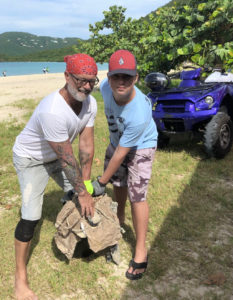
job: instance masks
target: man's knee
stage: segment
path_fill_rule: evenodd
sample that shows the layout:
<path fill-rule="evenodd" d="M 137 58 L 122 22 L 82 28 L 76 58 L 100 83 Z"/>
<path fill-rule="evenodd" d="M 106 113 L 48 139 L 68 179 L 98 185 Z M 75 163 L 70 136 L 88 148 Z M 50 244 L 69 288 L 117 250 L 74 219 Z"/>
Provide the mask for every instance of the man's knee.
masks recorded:
<path fill-rule="evenodd" d="M 15 230 L 15 238 L 18 240 L 22 242 L 28 242 L 32 239 L 34 232 L 34 230 L 36 226 L 39 221 L 39 220 L 32 221 L 28 220 L 21 219 L 17 225 L 16 229 Z"/>

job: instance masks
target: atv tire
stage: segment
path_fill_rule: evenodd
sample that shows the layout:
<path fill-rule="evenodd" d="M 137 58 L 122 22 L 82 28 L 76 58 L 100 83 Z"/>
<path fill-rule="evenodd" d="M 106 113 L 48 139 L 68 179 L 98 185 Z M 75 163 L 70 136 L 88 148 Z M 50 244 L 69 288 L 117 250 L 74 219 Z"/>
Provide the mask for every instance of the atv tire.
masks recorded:
<path fill-rule="evenodd" d="M 232 144 L 233 140 L 233 125 L 230 116 L 225 112 L 221 112 L 221 111 L 216 114 L 206 126 L 205 130 L 204 139 L 204 143 L 205 149 L 208 155 L 212 157 L 219 158 L 224 158 L 225 156 L 231 149 Z"/>

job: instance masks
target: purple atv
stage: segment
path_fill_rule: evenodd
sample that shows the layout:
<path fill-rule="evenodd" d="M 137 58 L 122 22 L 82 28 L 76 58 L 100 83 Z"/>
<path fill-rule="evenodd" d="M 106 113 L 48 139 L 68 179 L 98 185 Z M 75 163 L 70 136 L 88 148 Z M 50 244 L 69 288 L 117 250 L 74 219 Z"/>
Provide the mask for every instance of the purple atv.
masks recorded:
<path fill-rule="evenodd" d="M 151 91 L 148 95 L 152 102 L 152 114 L 157 126 L 159 134 L 158 143 L 158 147 L 163 147 L 168 145 L 171 135 L 192 132 L 201 134 L 207 154 L 217 158 L 222 158 L 230 151 L 233 140 L 233 127 L 232 123 L 233 115 L 233 74 L 224 72 L 220 70 L 216 70 L 202 82 L 201 78 L 202 68 L 192 70 L 179 72 L 179 77 L 181 81 L 178 87 L 174 88 L 168 88 L 170 81 L 169 77 L 161 73 L 151 73 L 146 76 L 145 81 Z"/>

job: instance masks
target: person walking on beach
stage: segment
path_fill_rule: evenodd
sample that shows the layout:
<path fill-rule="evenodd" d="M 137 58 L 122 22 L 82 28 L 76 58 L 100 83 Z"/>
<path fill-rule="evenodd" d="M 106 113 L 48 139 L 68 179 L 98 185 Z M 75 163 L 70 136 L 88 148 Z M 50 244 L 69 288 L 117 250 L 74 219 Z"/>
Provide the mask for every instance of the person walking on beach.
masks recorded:
<path fill-rule="evenodd" d="M 109 181 L 113 184 L 113 188 L 115 199 L 118 203 L 118 217 L 121 225 L 125 220 L 125 206 L 128 194 L 130 200 L 133 224 L 136 235 L 136 246 L 133 258 L 126 273 L 126 277 L 131 280 L 140 279 L 147 268 L 147 260 L 146 237 L 148 224 L 149 212 L 149 208 L 146 199 L 148 185 L 151 175 L 154 156 L 157 144 L 157 131 L 155 123 L 152 118 L 152 109 L 150 100 L 134 85 L 138 79 L 136 60 L 133 54 L 126 50 L 118 50 L 110 56 L 109 65 L 108 79 L 101 82 L 100 89 L 103 97 L 110 136 L 110 143 L 106 151 L 105 158 L 105 171 L 93 184 L 95 194 L 100 194 L 104 192 L 105 186 Z"/>
<path fill-rule="evenodd" d="M 90 179 L 92 162 L 94 153 L 94 122 L 97 111 L 96 99 L 90 95 L 94 87 L 98 83 L 97 70 L 97 65 L 93 58 L 85 54 L 79 54 L 64 57 L 66 64 L 66 69 L 64 73 L 65 79 L 65 86 L 44 98 L 36 108 L 29 121 L 21 133 L 17 136 L 13 149 L 13 161 L 18 176 L 22 197 L 21 218 L 16 227 L 15 232 L 15 252 L 16 260 L 15 283 L 15 293 L 17 299 L 38 299 L 34 292 L 30 289 L 28 284 L 26 264 L 31 240 L 34 234 L 34 230 L 42 215 L 43 196 L 49 177 L 52 177 L 62 189 L 66 192 L 73 190 L 78 199 L 81 209 L 82 215 L 89 216 L 93 216 L 94 212 L 94 204 L 93 199 L 90 194 L 93 190 Z M 79 164 L 75 157 L 72 148 L 72 143 L 79 134 Z"/>

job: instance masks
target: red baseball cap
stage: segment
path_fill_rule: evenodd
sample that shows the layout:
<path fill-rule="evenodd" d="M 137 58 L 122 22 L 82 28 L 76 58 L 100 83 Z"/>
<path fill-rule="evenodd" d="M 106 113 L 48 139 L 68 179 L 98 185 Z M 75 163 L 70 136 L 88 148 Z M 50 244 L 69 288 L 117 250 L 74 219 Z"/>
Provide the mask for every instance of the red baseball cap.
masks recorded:
<path fill-rule="evenodd" d="M 121 49 L 122 50 L 118 50 L 111 55 L 109 62 L 109 71 L 107 75 L 110 76 L 111 76 L 118 73 L 129 74 L 127 75 L 135 76 L 137 73 L 137 65 L 135 57 L 130 51 Z"/>
<path fill-rule="evenodd" d="M 77 74 L 97 75 L 98 69 L 95 60 L 90 56 L 86 54 L 81 53 L 77 53 L 79 54 L 69 55 L 64 57 L 64 61 L 66 62 L 66 70 L 68 73 Z"/>

